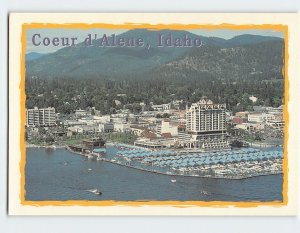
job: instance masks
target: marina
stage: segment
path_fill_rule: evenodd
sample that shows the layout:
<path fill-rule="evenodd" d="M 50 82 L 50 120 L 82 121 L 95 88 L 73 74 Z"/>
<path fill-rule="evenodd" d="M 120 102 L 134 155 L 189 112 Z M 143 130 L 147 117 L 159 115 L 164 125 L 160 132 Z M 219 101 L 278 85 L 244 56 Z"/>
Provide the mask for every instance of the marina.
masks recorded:
<path fill-rule="evenodd" d="M 95 157 L 99 160 L 103 160 L 125 166 L 151 172 L 169 175 L 194 176 L 199 177 L 221 178 L 230 179 L 242 179 L 255 176 L 277 174 L 282 174 L 282 165 L 283 153 L 282 148 L 270 148 L 262 150 L 263 149 L 247 148 L 215 152 L 199 153 L 182 153 L 181 151 L 171 150 L 151 150 L 129 145 L 127 146 L 122 144 L 112 147 L 114 152 L 108 154 L 104 153 L 104 149 L 95 149 L 92 154 Z"/>

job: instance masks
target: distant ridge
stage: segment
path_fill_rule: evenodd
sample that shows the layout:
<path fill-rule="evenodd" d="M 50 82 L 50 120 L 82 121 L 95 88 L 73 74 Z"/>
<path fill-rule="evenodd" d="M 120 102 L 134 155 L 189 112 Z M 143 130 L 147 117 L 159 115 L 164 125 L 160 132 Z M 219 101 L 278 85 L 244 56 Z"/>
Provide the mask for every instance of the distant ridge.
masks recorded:
<path fill-rule="evenodd" d="M 44 54 L 35 52 L 31 52 L 27 54 L 26 55 L 26 62 L 38 59 L 48 54 Z"/>
<path fill-rule="evenodd" d="M 227 47 L 234 46 L 247 45 L 264 42 L 273 41 L 283 41 L 283 39 L 278 37 L 266 36 L 255 35 L 249 34 L 243 34 L 245 35 L 240 35 L 232 38 L 226 41 L 226 45 Z"/>

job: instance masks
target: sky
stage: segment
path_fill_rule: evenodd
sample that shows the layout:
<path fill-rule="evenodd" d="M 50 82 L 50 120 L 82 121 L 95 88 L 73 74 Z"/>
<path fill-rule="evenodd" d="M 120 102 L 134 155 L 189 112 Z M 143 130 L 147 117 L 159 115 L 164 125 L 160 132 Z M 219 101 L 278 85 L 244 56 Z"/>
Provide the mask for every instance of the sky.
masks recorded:
<path fill-rule="evenodd" d="M 51 53 L 56 51 L 62 48 L 61 46 L 37 46 L 33 45 L 32 40 L 33 35 L 37 33 L 41 35 L 41 38 L 47 37 L 51 38 L 56 37 L 78 37 L 78 42 L 82 42 L 86 38 L 88 34 L 96 34 L 101 35 L 105 34 L 109 35 L 114 34 L 121 34 L 127 30 L 120 30 L 112 29 L 114 30 L 104 29 L 91 29 L 85 30 L 79 29 L 81 30 L 75 29 L 59 29 L 32 29 L 28 30 L 26 35 L 27 43 L 26 53 L 34 52 L 41 53 Z M 230 30 L 226 29 L 208 30 L 204 30 L 198 29 L 200 30 L 190 30 L 189 32 L 199 35 L 209 37 L 218 37 L 226 39 L 230 39 L 236 36 L 244 34 L 248 34 L 266 36 L 273 36 L 283 38 L 284 36 L 283 32 L 274 31 L 270 30 Z"/>

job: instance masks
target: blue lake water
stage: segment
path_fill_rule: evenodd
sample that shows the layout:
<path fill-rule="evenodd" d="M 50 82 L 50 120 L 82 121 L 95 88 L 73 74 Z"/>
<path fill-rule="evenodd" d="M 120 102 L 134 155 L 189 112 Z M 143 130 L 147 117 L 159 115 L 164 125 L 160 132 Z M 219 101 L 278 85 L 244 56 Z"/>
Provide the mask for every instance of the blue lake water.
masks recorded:
<path fill-rule="evenodd" d="M 89 160 L 79 155 L 74 154 L 64 149 L 59 149 L 52 151 L 48 151 L 43 148 L 27 148 L 25 175 L 26 183 L 25 187 L 26 191 L 26 200 L 132 200 L 192 200 L 215 201 L 267 201 L 282 200 L 282 191 L 283 175 L 273 175 L 256 177 L 240 180 L 216 179 L 209 178 L 189 177 L 176 176 L 177 183 L 170 182 L 174 177 L 142 171 L 102 161 L 93 160 Z M 96 195 L 87 190 L 98 189 L 104 194 Z"/>

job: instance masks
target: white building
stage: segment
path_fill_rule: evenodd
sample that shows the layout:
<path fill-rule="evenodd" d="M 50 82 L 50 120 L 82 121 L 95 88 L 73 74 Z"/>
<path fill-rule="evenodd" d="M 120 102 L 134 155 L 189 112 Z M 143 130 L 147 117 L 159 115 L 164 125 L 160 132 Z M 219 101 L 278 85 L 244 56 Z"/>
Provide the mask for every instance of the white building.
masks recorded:
<path fill-rule="evenodd" d="M 265 113 L 252 113 L 248 115 L 248 122 L 254 122 L 258 123 L 267 122 L 275 119 L 275 114 Z"/>
<path fill-rule="evenodd" d="M 172 101 L 172 105 L 173 105 L 175 109 L 179 109 L 181 104 L 183 103 L 183 100 L 174 100 Z"/>
<path fill-rule="evenodd" d="M 72 134 L 77 133 L 81 134 L 82 133 L 93 133 L 97 132 L 98 128 L 98 126 L 94 125 L 78 125 L 74 126 L 68 127 L 68 131 L 72 133 Z"/>
<path fill-rule="evenodd" d="M 174 136 L 178 136 L 178 124 L 173 124 L 169 121 L 171 120 L 166 119 L 164 120 L 162 120 L 160 125 L 158 125 L 157 129 L 157 133 L 159 134 L 170 133 L 174 138 Z"/>
<path fill-rule="evenodd" d="M 284 125 L 284 123 L 283 114 L 281 113 L 275 113 L 273 114 L 268 114 L 273 116 L 271 117 L 273 118 L 269 118 L 266 120 L 266 124 L 275 128 L 282 129 L 283 129 Z"/>
<path fill-rule="evenodd" d="M 266 124 L 273 127 L 274 128 L 281 129 L 283 130 L 284 125 L 284 121 L 282 120 L 275 119 L 273 120 L 269 120 Z"/>
<path fill-rule="evenodd" d="M 55 108 L 49 107 L 40 109 L 36 107 L 32 109 L 26 109 L 26 126 L 52 126 L 56 125 L 56 117 Z"/>
<path fill-rule="evenodd" d="M 116 117 L 115 118 L 111 118 L 111 121 L 114 123 L 126 123 L 126 118 Z"/>
<path fill-rule="evenodd" d="M 222 149 L 229 148 L 229 144 L 226 137 L 225 116 L 226 104 L 215 104 L 211 101 L 203 97 L 200 101 L 191 105 L 190 109 L 187 110 L 186 117 L 186 132 L 191 135 L 192 139 L 188 147 L 194 148 L 211 149 Z"/>
<path fill-rule="evenodd" d="M 238 124 L 234 127 L 237 129 L 240 129 L 248 131 L 249 131 L 263 130 L 265 128 L 265 124 L 263 123 L 243 123 L 242 124 Z"/>
<path fill-rule="evenodd" d="M 95 123 L 108 123 L 112 120 L 111 119 L 110 115 L 105 115 L 101 116 L 93 116 L 93 119 Z"/>
<path fill-rule="evenodd" d="M 72 133 L 83 133 L 83 128 L 79 126 L 70 126 L 72 127 L 68 127 L 68 131 Z"/>
<path fill-rule="evenodd" d="M 129 132 L 131 131 L 130 126 L 129 124 L 119 123 L 114 123 L 114 131 L 116 132 L 120 132 L 124 133 Z"/>
<path fill-rule="evenodd" d="M 272 114 L 276 114 L 283 113 L 283 110 L 284 106 L 282 105 L 277 108 L 272 107 L 268 107 L 265 109 L 269 112 L 268 113 Z"/>
<path fill-rule="evenodd" d="M 86 125 L 86 122 L 79 121 L 75 120 L 66 120 L 63 122 L 64 126 L 67 126 L 65 127 L 69 126 L 72 127 L 70 126 L 75 126 Z"/>
<path fill-rule="evenodd" d="M 76 110 L 75 109 L 75 114 L 77 117 L 81 117 L 89 115 L 91 115 L 88 111 L 80 109 Z"/>
<path fill-rule="evenodd" d="M 264 122 L 265 120 L 265 114 L 263 113 L 251 113 L 253 114 L 248 114 L 248 122 Z"/>
<path fill-rule="evenodd" d="M 257 102 L 258 98 L 252 95 L 252 96 L 249 97 L 249 101 L 250 99 L 253 103 Z"/>
<path fill-rule="evenodd" d="M 171 108 L 171 103 L 167 103 L 169 104 L 154 105 L 150 106 L 156 111 L 161 111 L 170 110 Z"/>

